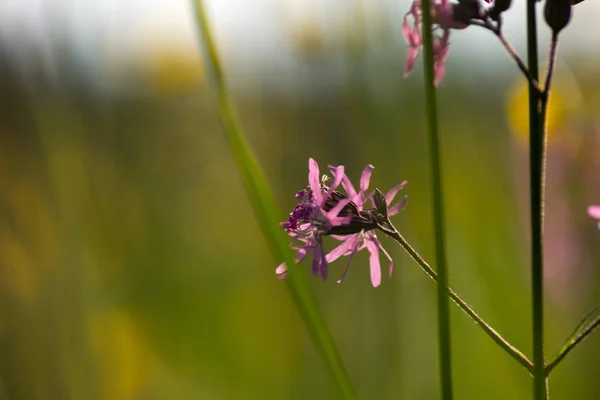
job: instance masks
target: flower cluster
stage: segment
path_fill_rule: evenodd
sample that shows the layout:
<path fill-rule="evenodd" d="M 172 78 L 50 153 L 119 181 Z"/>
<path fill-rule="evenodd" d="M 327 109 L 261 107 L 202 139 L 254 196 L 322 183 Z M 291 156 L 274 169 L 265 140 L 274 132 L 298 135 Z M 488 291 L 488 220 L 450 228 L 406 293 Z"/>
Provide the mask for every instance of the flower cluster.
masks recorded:
<path fill-rule="evenodd" d="M 295 195 L 301 201 L 290 214 L 290 219 L 281 225 L 292 237 L 292 248 L 298 251 L 294 260 L 298 263 L 305 259 L 309 252 L 313 253 L 312 266 L 312 275 L 319 275 L 326 279 L 328 275 L 328 264 L 343 256 L 349 256 L 348 264 L 338 283 L 342 282 L 356 253 L 364 249 L 370 253 L 370 261 L 371 283 L 376 287 L 381 283 L 381 271 L 379 259 L 379 250 L 389 259 L 389 274 L 392 275 L 393 261 L 376 237 L 375 229 L 380 229 L 389 216 L 397 214 L 406 204 L 406 197 L 395 205 L 391 205 L 398 191 L 402 189 L 406 182 L 392 188 L 385 196 L 385 209 L 383 213 L 377 208 L 373 199 L 373 193 L 367 193 L 373 166 L 369 165 L 363 170 L 358 192 L 354 187 L 346 175 L 343 166 L 328 166 L 333 178 L 330 188 L 326 184 L 328 179 L 320 179 L 319 167 L 315 160 L 309 159 L 309 188 L 302 190 Z M 323 236 L 329 236 L 342 242 L 326 255 L 323 246 Z M 280 278 L 285 278 L 287 269 L 286 264 L 282 264 L 275 270 Z M 340 184 L 346 193 L 345 195 L 335 190 Z M 368 200 L 374 207 L 366 209 Z"/>
<path fill-rule="evenodd" d="M 436 86 L 440 83 L 445 73 L 445 62 L 449 52 L 450 35 L 451 29 L 463 29 L 473 24 L 498 32 L 501 23 L 499 15 L 511 6 L 511 0 L 459 0 L 455 3 L 448 0 L 430 0 L 430 12 L 432 24 L 432 37 L 434 80 Z M 408 53 L 405 64 L 405 76 L 409 75 L 413 68 L 423 46 L 422 30 L 423 20 L 421 0 L 413 0 L 410 8 L 403 18 L 402 30 L 405 40 L 408 45 Z M 493 3 L 486 8 L 481 3 Z"/>
<path fill-rule="evenodd" d="M 433 33 L 432 40 L 434 57 L 434 70 L 435 76 L 434 80 L 436 87 L 443 77 L 445 72 L 445 61 L 449 51 L 450 29 L 463 29 L 468 25 L 453 18 L 453 6 L 449 0 L 431 0 L 431 8 L 432 25 Z M 423 46 L 423 40 L 421 34 L 422 17 L 421 0 L 414 0 L 409 10 L 404 17 L 402 27 L 404 37 L 409 47 L 405 67 L 405 76 L 408 76 L 412 70 Z"/>

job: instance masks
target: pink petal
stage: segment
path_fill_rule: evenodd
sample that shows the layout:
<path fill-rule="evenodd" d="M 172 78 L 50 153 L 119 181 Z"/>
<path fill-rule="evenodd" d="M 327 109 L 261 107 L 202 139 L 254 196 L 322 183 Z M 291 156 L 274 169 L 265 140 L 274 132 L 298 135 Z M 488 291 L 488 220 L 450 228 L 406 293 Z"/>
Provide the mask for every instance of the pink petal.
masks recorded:
<path fill-rule="evenodd" d="M 360 234 L 352 234 L 354 235 L 347 236 L 345 241 L 339 245 L 327 254 L 326 259 L 328 263 L 330 263 L 336 260 L 340 257 L 348 254 L 353 251 L 355 252 L 358 245 L 360 241 Z"/>
<path fill-rule="evenodd" d="M 370 165 L 366 166 L 361 175 L 360 184 L 360 192 L 362 192 L 363 193 L 367 191 L 374 166 Z"/>
<path fill-rule="evenodd" d="M 335 190 L 340 184 L 345 176 L 345 171 L 344 166 L 340 166 L 336 167 L 330 167 L 330 171 L 331 171 L 334 178 L 333 179 L 331 186 L 330 185 L 331 190 Z"/>
<path fill-rule="evenodd" d="M 378 253 L 379 248 L 376 243 L 373 242 L 373 240 L 366 239 L 365 244 L 370 254 L 370 270 L 371 280 L 373 287 L 379 286 L 381 282 L 381 271 L 379 259 L 379 251 Z"/>
<path fill-rule="evenodd" d="M 326 260 L 326 256 L 321 243 L 314 248 L 313 269 L 315 260 L 317 260 L 319 274 L 322 276 L 325 281 L 328 275 L 328 264 Z M 314 268 L 313 271 L 314 273 Z"/>
<path fill-rule="evenodd" d="M 317 244 L 313 250 L 313 257 L 311 271 L 314 276 L 319 275 L 322 269 L 322 263 L 323 257 L 321 256 L 322 250 L 323 252 L 322 247 Z"/>
<path fill-rule="evenodd" d="M 349 237 L 346 235 L 329 235 L 329 237 L 330 237 L 337 240 L 344 241 Z"/>
<path fill-rule="evenodd" d="M 411 38 L 412 40 L 412 35 L 410 26 L 408 20 L 408 16 L 410 15 L 410 11 L 404 16 L 402 26 L 403 35 L 407 44 L 410 46 L 414 45 L 413 44 Z"/>
<path fill-rule="evenodd" d="M 325 213 L 326 217 L 332 220 L 337 218 L 339 213 L 350 201 L 349 199 L 341 199 L 332 209 Z M 344 219 L 351 218 L 352 217 L 340 217 L 340 219 Z"/>
<path fill-rule="evenodd" d="M 304 260 L 306 256 L 308 253 L 308 249 L 306 248 L 300 248 L 295 256 L 294 262 L 299 263 Z"/>
<path fill-rule="evenodd" d="M 377 245 L 379 249 L 380 250 L 381 250 L 388 259 L 390 261 L 389 268 L 389 277 L 393 276 L 392 275 L 393 267 L 393 261 L 391 257 L 383 247 L 373 233 L 373 239 Z"/>
<path fill-rule="evenodd" d="M 407 183 L 407 181 L 405 181 L 395 186 L 388 191 L 385 197 L 386 202 L 388 206 L 391 205 L 391 204 L 394 199 L 397 192 L 404 188 Z"/>
<path fill-rule="evenodd" d="M 357 195 L 357 193 L 354 187 L 350 181 L 347 176 L 344 176 L 341 183 L 349 198 L 354 199 Z"/>
<path fill-rule="evenodd" d="M 442 64 L 440 64 L 435 67 L 435 72 L 434 85 L 437 87 L 443 78 L 445 74 L 445 66 Z"/>
<path fill-rule="evenodd" d="M 317 204 L 322 204 L 323 196 L 321 192 L 320 174 L 319 167 L 316 161 L 312 157 L 309 160 L 309 173 L 308 177 L 309 185 L 313 193 L 314 198 Z"/>
<path fill-rule="evenodd" d="M 395 215 L 398 213 L 406 206 L 407 202 L 408 196 L 404 196 L 404 198 L 398 203 L 388 209 L 388 217 Z"/>
<path fill-rule="evenodd" d="M 420 47 L 409 47 L 407 57 L 405 62 L 405 66 L 404 77 L 408 76 L 414 67 L 417 58 L 418 58 L 420 51 Z"/>
<path fill-rule="evenodd" d="M 281 274 L 287 271 L 287 268 L 284 262 L 277 267 L 277 268 L 275 272 L 278 274 Z"/>
<path fill-rule="evenodd" d="M 341 284 L 345 278 L 346 275 L 349 270 L 351 264 L 354 256 L 358 250 L 358 246 L 360 242 L 361 235 L 357 234 L 356 236 L 356 240 L 354 241 L 353 246 L 350 251 L 350 256 L 346 267 L 341 277 L 341 278 L 336 282 Z"/>
<path fill-rule="evenodd" d="M 285 279 L 287 276 L 287 272 L 286 274 L 287 268 L 284 262 L 277 267 L 276 272 L 278 278 L 281 279 Z"/>
<path fill-rule="evenodd" d="M 587 210 L 589 215 L 594 218 L 599 219 L 600 219 L 600 206 L 589 206 Z"/>

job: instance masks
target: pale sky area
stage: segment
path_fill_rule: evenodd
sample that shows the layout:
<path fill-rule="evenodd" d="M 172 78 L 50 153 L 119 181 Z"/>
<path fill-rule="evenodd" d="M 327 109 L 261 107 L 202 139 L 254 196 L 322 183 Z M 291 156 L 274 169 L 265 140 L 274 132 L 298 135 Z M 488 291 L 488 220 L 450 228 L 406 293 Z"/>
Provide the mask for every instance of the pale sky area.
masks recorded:
<path fill-rule="evenodd" d="M 56 75 L 58 67 L 56 63 L 58 54 L 67 51 L 75 64 L 71 66 L 93 83 L 103 70 L 103 82 L 107 85 L 123 85 L 121 71 L 133 68 L 160 46 L 174 48 L 189 54 L 198 54 L 197 39 L 190 0 L 0 0 L 0 45 L 4 50 L 1 56 L 6 57 L 26 75 L 32 64 L 32 58 L 41 62 L 49 76 Z M 410 3 L 406 0 L 207 0 L 207 4 L 222 55 L 234 82 L 243 82 L 245 74 L 257 75 L 264 74 L 276 83 L 279 75 L 300 68 L 293 46 L 294 36 L 308 27 L 314 27 L 326 33 L 323 45 L 326 52 L 335 47 L 336 33 L 349 31 L 360 17 L 366 27 L 367 36 L 377 28 L 377 21 L 386 20 L 391 28 L 387 34 L 397 38 L 401 61 L 398 66 L 400 74 L 406 48 L 401 36 L 401 20 Z M 600 5 L 596 0 L 588 0 L 574 7 L 573 21 L 562 36 L 561 56 L 566 59 L 586 54 L 585 58 L 595 58 L 600 52 L 600 27 L 597 23 Z M 464 31 L 453 31 L 450 64 L 471 57 L 484 74 L 498 71 L 494 68 L 505 55 L 493 35 L 477 27 L 472 27 Z M 521 54 L 525 55 L 524 18 L 524 1 L 513 1 L 514 5 L 505 16 L 505 34 Z M 539 25 L 543 40 L 547 40 L 547 30 L 541 19 Z M 543 41 L 539 49 L 543 57 L 545 49 Z M 539 6 L 540 18 L 544 10 Z"/>

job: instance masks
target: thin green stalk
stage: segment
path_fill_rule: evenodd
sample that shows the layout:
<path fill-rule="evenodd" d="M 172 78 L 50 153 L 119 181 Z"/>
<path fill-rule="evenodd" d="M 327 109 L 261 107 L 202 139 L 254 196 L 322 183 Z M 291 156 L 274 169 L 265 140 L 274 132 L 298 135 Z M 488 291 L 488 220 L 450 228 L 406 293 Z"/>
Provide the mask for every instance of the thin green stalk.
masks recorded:
<path fill-rule="evenodd" d="M 444 295 L 447 295 L 470 317 L 501 347 L 527 369 L 531 374 L 533 366 L 531 362 L 516 348 L 507 341 L 479 316 L 475 312 L 469 305 L 465 302 L 450 288 L 442 285 L 438 275 L 435 271 L 404 238 L 398 231 L 391 222 L 388 217 L 388 210 L 384 195 L 379 189 L 375 189 L 373 198 L 378 215 L 377 228 L 398 242 L 430 278 L 440 286 L 443 287 Z"/>
<path fill-rule="evenodd" d="M 447 286 L 444 286 L 439 282 L 438 275 L 433 269 L 407 241 L 398 231 L 386 231 L 386 233 L 400 244 L 411 257 L 432 280 L 438 284 L 438 287 L 442 287 L 447 295 L 476 323 L 483 329 L 485 333 L 514 359 L 531 373 L 533 372 L 533 364 L 525 355 L 505 339 L 484 320 L 463 300 L 459 296 L 454 290 Z"/>
<path fill-rule="evenodd" d="M 567 339 L 559 351 L 550 362 L 548 362 L 545 368 L 547 377 L 555 367 L 573 350 L 596 330 L 600 327 L 600 315 L 593 316 L 598 313 L 596 309 L 586 316 Z"/>
<path fill-rule="evenodd" d="M 543 320 L 544 311 L 543 304 L 543 251 L 544 177 L 545 150 L 544 129 L 545 109 L 542 105 L 542 97 L 530 82 L 529 90 L 530 157 L 530 195 L 531 243 L 532 249 L 531 253 L 532 317 L 532 343 L 533 347 L 534 381 L 533 388 L 534 400 L 546 400 L 548 395 L 547 388 L 547 379 L 544 369 L 544 343 Z M 527 7 L 528 70 L 533 78 L 538 82 L 538 59 L 535 0 L 527 0 Z"/>
<path fill-rule="evenodd" d="M 200 42 L 205 52 L 207 66 L 211 73 L 218 102 L 219 114 L 228 143 L 241 174 L 255 214 L 275 260 L 284 260 L 288 266 L 293 265 L 294 260 L 288 245 L 288 239 L 279 228 L 278 220 L 281 214 L 255 157 L 246 141 L 232 104 L 226 85 L 222 69 L 212 35 L 203 0 L 194 0 L 194 7 Z M 295 268 L 288 268 L 289 277 L 286 282 L 296 306 L 320 355 L 339 390 L 342 399 L 356 399 L 355 393 L 337 348 L 305 279 L 303 274 Z"/>
<path fill-rule="evenodd" d="M 441 386 L 441 399 L 446 400 L 452 400 L 453 392 L 451 352 L 451 338 L 449 300 L 445 289 L 448 285 L 445 244 L 445 237 L 444 206 L 441 170 L 441 162 L 440 141 L 437 117 L 436 91 L 434 84 L 433 52 L 432 37 L 432 20 L 430 12 L 422 12 L 422 32 L 424 52 L 424 65 L 426 116 L 428 123 L 428 130 L 432 183 L 432 200 L 435 247 L 435 256 L 439 281 L 437 297 L 438 315 L 438 335 L 440 358 L 439 362 Z M 421 0 L 421 10 L 430 10 L 430 0 Z"/>

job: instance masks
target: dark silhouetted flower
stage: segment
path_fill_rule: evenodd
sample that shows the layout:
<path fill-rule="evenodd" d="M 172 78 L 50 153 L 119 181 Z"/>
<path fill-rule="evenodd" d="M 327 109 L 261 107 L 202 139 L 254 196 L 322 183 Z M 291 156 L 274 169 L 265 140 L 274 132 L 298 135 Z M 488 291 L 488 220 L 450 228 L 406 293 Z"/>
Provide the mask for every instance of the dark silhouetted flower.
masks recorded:
<path fill-rule="evenodd" d="M 599 220 L 598 227 L 600 230 L 600 206 L 589 206 L 588 209 L 588 214 L 592 217 Z"/>
<path fill-rule="evenodd" d="M 292 237 L 292 248 L 298 251 L 294 260 L 298 263 L 305 259 L 309 252 L 313 252 L 312 273 L 326 278 L 328 274 L 328 264 L 343 256 L 350 256 L 348 264 L 339 282 L 341 283 L 346 274 L 355 253 L 365 248 L 370 254 L 371 283 L 376 287 L 381 283 L 381 271 L 379 259 L 379 251 L 383 252 L 390 261 L 389 273 L 391 276 L 393 265 L 392 259 L 382 246 L 375 233 L 374 229 L 382 229 L 389 217 L 398 213 L 406 205 L 406 198 L 391 207 L 391 204 L 397 192 L 403 188 L 406 182 L 400 184 L 390 190 L 385 197 L 378 191 L 384 210 L 376 207 L 372 194 L 367 193 L 373 166 L 369 165 L 363 170 L 358 193 L 344 172 L 344 166 L 328 166 L 333 178 L 331 187 L 325 186 L 326 179 L 319 181 L 319 169 L 315 160 L 309 159 L 309 188 L 298 192 L 296 196 L 301 201 L 290 214 L 289 220 L 281 224 Z M 342 242 L 327 255 L 323 248 L 323 236 L 329 236 Z M 276 270 L 278 277 L 285 278 L 287 269 L 286 264 L 281 264 Z M 341 184 L 347 195 L 334 190 Z M 373 204 L 373 208 L 365 210 L 367 200 Z"/>

